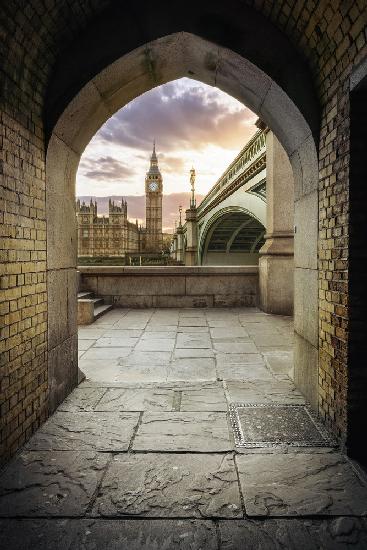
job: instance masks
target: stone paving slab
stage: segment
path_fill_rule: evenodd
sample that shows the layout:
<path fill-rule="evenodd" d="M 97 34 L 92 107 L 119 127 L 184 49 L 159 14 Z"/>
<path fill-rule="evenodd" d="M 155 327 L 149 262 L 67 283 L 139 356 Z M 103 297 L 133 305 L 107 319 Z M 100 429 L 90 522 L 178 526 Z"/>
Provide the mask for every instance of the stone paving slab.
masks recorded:
<path fill-rule="evenodd" d="M 273 379 L 269 380 L 253 379 L 245 381 L 239 380 L 226 382 L 226 386 L 228 394 L 229 401 L 233 403 L 269 403 L 286 404 L 288 403 L 301 405 L 305 403 L 304 397 L 295 387 L 292 381 L 288 379 L 283 381 Z"/>
<path fill-rule="evenodd" d="M 106 391 L 106 388 L 92 387 L 88 388 L 88 387 L 83 388 L 79 386 L 62 402 L 57 411 L 72 412 L 79 412 L 92 411 L 98 402 L 99 402 Z"/>
<path fill-rule="evenodd" d="M 224 317 L 226 318 L 208 320 L 208 324 L 210 328 L 224 328 L 226 329 L 239 327 L 241 326 L 238 320 L 231 317 Z"/>
<path fill-rule="evenodd" d="M 196 358 L 214 358 L 215 356 L 214 351 L 211 349 L 199 348 L 189 349 L 183 348 L 179 348 L 181 349 L 176 349 L 174 350 L 173 359 Z"/>
<path fill-rule="evenodd" d="M 86 340 L 88 339 L 95 340 L 101 337 L 106 333 L 107 329 L 103 328 L 90 328 L 94 326 L 92 324 L 89 328 L 89 326 L 83 326 L 78 328 L 78 335 L 79 339 Z"/>
<path fill-rule="evenodd" d="M 180 359 L 175 359 L 168 368 L 167 375 L 167 381 L 186 381 L 191 382 L 195 381 L 199 382 L 206 381 L 215 381 L 217 378 L 214 359 L 208 358 L 184 358 Z"/>
<path fill-rule="evenodd" d="M 103 336 L 109 338 L 139 338 L 144 334 L 143 330 L 139 329 L 116 329 L 115 328 L 111 329 L 105 330 Z"/>
<path fill-rule="evenodd" d="M 177 332 L 180 333 L 209 333 L 209 327 L 207 326 L 201 326 L 197 327 L 189 326 L 180 326 L 177 328 Z"/>
<path fill-rule="evenodd" d="M 176 349 L 184 348 L 185 349 L 196 349 L 198 348 L 211 349 L 212 345 L 211 340 L 208 334 L 198 333 L 192 332 L 194 333 L 179 333 L 177 336 Z"/>
<path fill-rule="evenodd" d="M 85 351 L 89 349 L 96 341 L 95 339 L 79 339 L 78 342 L 78 351 Z"/>
<path fill-rule="evenodd" d="M 49 420 L 45 422 L 27 444 L 26 448 L 32 450 L 69 450 L 123 451 L 127 450 L 139 418 L 139 413 L 135 412 L 118 413 L 104 412 L 84 412 L 78 413 L 57 411 Z"/>
<path fill-rule="evenodd" d="M 172 411 L 174 392 L 171 388 L 136 388 L 132 389 L 126 388 L 118 388 L 114 389 L 108 389 L 94 410 L 101 411 Z"/>
<path fill-rule="evenodd" d="M 149 323 L 145 329 L 145 334 L 147 334 L 150 332 L 161 332 L 163 333 L 168 332 L 173 332 L 177 331 L 177 324 L 164 325 L 152 324 Z"/>
<path fill-rule="evenodd" d="M 21 520 L 0 520 L 0 547 L 9 550 L 178 550 L 217 550 L 217 535 L 214 522 L 197 520 L 123 520 L 85 519 Z"/>
<path fill-rule="evenodd" d="M 264 521 L 247 519 L 235 520 L 221 520 L 217 523 L 220 534 L 219 545 L 215 524 L 212 520 L 174 519 L 98 519 L 0 519 L 0 547 L 9 550 L 105 550 L 107 540 L 109 550 L 280 550 L 344 550 L 348 548 L 363 550 L 367 547 L 367 523 L 365 519 L 348 517 L 341 517 L 336 519 L 327 520 L 287 519 L 268 519 Z"/>
<path fill-rule="evenodd" d="M 149 383 L 157 383 L 166 382 L 168 377 L 168 365 L 155 365 L 154 363 L 151 365 L 142 364 L 142 365 L 137 364 L 120 366 L 117 376 L 115 377 L 115 381 L 134 385 L 134 384 Z"/>
<path fill-rule="evenodd" d="M 160 331 L 150 331 L 148 332 L 144 332 L 142 335 L 141 340 L 162 339 L 175 339 L 177 334 L 176 331 L 166 331 L 163 333 Z"/>
<path fill-rule="evenodd" d="M 95 360 L 85 359 L 84 355 L 79 362 L 79 367 L 88 379 L 91 379 L 95 382 L 102 383 L 108 381 L 112 383 L 116 381 L 119 371 L 118 359 L 101 359 Z"/>
<path fill-rule="evenodd" d="M 179 326 L 183 327 L 185 326 L 198 327 L 203 326 L 207 326 L 207 322 L 205 317 L 184 317 L 179 319 Z"/>
<path fill-rule="evenodd" d="M 219 339 L 238 338 L 248 338 L 248 333 L 243 327 L 239 326 L 231 326 L 233 327 L 219 328 L 210 328 L 210 333 L 213 340 Z"/>
<path fill-rule="evenodd" d="M 73 516 L 79 516 L 84 515 L 99 483 L 108 461 L 108 455 L 103 453 L 67 451 L 51 453 L 47 451 L 24 451 L 19 455 L 15 457 L 1 476 L 0 493 L 0 517 Z"/>
<path fill-rule="evenodd" d="M 128 356 L 131 352 L 131 348 L 124 347 L 106 348 L 99 347 L 95 347 L 88 350 L 83 356 L 83 360 L 88 360 L 92 361 L 99 360 L 113 360 Z"/>
<path fill-rule="evenodd" d="M 270 351 L 268 352 L 264 352 L 263 355 L 267 365 L 271 371 L 277 374 L 282 374 L 291 375 L 293 371 L 294 363 L 293 351 Z"/>
<path fill-rule="evenodd" d="M 134 451 L 170 451 L 221 452 L 233 449 L 233 444 L 230 439 L 227 418 L 227 414 L 220 412 L 213 413 L 207 412 L 188 412 L 154 413 L 149 412 L 144 414 L 135 437 L 132 447 Z"/>
<path fill-rule="evenodd" d="M 154 338 L 148 338 L 146 339 L 141 339 L 139 343 L 136 345 L 135 350 L 138 351 L 160 351 L 168 352 L 166 351 L 172 352 L 174 348 L 175 344 L 175 339 L 158 338 L 160 339 Z"/>
<path fill-rule="evenodd" d="M 292 337 L 284 335 L 285 334 L 262 334 L 252 335 L 252 339 L 256 346 L 262 346 L 266 347 L 270 346 L 287 345 L 291 345 L 293 341 Z"/>
<path fill-rule="evenodd" d="M 199 388 L 191 390 L 182 390 L 180 410 L 184 412 L 197 411 L 218 411 L 227 412 L 227 402 L 225 396 L 223 387 L 218 386 L 211 389 Z"/>
<path fill-rule="evenodd" d="M 169 365 L 171 357 L 171 352 L 163 351 L 139 351 L 135 350 L 130 353 L 128 357 L 122 357 L 119 363 L 122 366 L 136 366 L 134 365 L 143 366 L 155 366 Z"/>
<path fill-rule="evenodd" d="M 139 320 L 127 319 L 126 317 L 119 321 L 118 321 L 114 324 L 114 328 L 121 329 L 141 329 L 141 330 L 145 329 L 146 325 L 148 321 L 146 320 Z"/>
<path fill-rule="evenodd" d="M 204 454 L 150 454 L 140 454 L 116 455 L 109 466 L 92 511 L 92 516 L 116 516 L 127 515 L 149 517 L 234 518 L 242 517 L 241 503 L 235 467 L 232 455 Z"/>
<path fill-rule="evenodd" d="M 217 365 L 221 366 L 230 365 L 253 365 L 257 364 L 260 365 L 265 366 L 265 362 L 263 356 L 259 353 L 233 353 L 229 354 L 223 353 L 216 353 L 216 357 Z"/>
<path fill-rule="evenodd" d="M 95 348 L 108 348 L 112 347 L 117 348 L 131 348 L 135 346 L 139 342 L 139 338 L 123 337 L 103 337 L 98 339 L 95 344 Z"/>
<path fill-rule="evenodd" d="M 225 365 L 221 364 L 217 366 L 217 375 L 218 379 L 223 380 L 237 380 L 241 381 L 246 380 L 265 380 L 269 382 L 273 381 L 273 376 L 267 368 L 260 364 L 256 364 L 252 365 L 248 364 L 244 365 L 238 364 L 231 364 Z"/>
<path fill-rule="evenodd" d="M 367 484 L 359 478 L 348 461 L 338 453 L 298 453 L 293 455 L 279 454 L 268 454 L 238 455 L 236 458 L 246 511 L 249 516 L 285 516 L 289 515 L 308 516 L 367 515 Z"/>
<path fill-rule="evenodd" d="M 367 546 L 367 523 L 364 519 L 345 517 L 328 520 L 275 519 L 262 521 L 248 520 L 220 521 L 219 525 L 221 545 L 220 550 L 317 550 L 343 550 L 350 548 L 357 550 L 365 550 Z"/>
<path fill-rule="evenodd" d="M 214 341 L 213 346 L 216 351 L 220 353 L 229 354 L 252 354 L 259 353 L 254 343 L 250 342 L 244 342 L 246 343 L 241 342 L 235 343 L 237 342 L 220 342 Z"/>

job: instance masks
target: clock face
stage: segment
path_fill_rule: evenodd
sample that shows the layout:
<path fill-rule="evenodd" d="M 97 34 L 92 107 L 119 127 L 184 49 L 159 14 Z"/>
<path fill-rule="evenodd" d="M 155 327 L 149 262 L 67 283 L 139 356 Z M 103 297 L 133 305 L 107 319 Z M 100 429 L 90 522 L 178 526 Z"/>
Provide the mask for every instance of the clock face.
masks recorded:
<path fill-rule="evenodd" d="M 158 183 L 154 182 L 153 182 L 149 184 L 149 190 L 152 191 L 157 191 L 158 189 Z"/>

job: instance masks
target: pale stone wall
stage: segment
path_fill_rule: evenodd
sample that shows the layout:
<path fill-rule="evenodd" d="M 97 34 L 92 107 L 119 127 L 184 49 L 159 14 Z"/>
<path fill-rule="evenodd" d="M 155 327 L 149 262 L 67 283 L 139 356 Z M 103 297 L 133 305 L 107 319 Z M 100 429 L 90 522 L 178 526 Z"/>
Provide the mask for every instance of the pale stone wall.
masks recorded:
<path fill-rule="evenodd" d="M 91 267 L 79 267 L 82 289 L 92 291 L 119 307 L 141 308 L 146 307 L 199 307 L 254 306 L 258 304 L 258 268 L 254 266 L 248 267 L 189 267 L 185 266 L 160 268 L 128 267 Z"/>

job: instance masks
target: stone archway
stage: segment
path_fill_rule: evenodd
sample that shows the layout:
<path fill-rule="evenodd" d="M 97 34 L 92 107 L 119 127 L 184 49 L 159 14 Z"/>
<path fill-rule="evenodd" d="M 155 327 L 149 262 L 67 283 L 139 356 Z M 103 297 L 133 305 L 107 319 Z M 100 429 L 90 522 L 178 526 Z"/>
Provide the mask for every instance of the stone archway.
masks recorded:
<path fill-rule="evenodd" d="M 251 212 L 242 207 L 227 207 L 219 210 L 210 218 L 208 219 L 206 224 L 201 229 L 201 234 L 199 235 L 198 252 L 199 260 L 200 264 L 205 265 L 205 258 L 208 252 L 208 246 L 213 234 L 223 220 L 227 219 L 232 216 L 238 216 L 238 222 L 231 232 L 230 238 L 226 246 L 226 251 L 231 247 L 232 242 L 240 232 L 242 228 L 246 228 L 253 219 L 257 227 L 262 228 L 261 234 L 264 234 L 265 230 L 264 224 Z M 255 242 L 253 244 L 255 247 L 259 243 Z"/>
<path fill-rule="evenodd" d="M 186 32 L 179 32 L 155 40 L 137 48 L 120 58 L 97 74 L 75 94 L 55 123 L 49 137 L 46 163 L 47 217 L 47 270 L 49 313 L 49 371 L 50 407 L 53 411 L 76 382 L 77 372 L 75 296 L 76 282 L 76 232 L 74 211 L 75 177 L 80 156 L 88 142 L 102 124 L 118 109 L 140 94 L 158 85 L 183 76 L 188 76 L 218 87 L 247 105 L 273 130 L 289 156 L 293 168 L 295 185 L 295 291 L 298 296 L 298 308 L 295 312 L 296 334 L 295 372 L 297 384 L 316 409 L 318 398 L 318 301 L 317 282 L 318 200 L 318 169 L 316 147 L 314 139 L 315 129 L 313 122 L 308 123 L 299 108 L 286 92 L 269 76 L 254 64 L 235 52 Z M 315 121 L 318 115 L 314 113 L 307 119 Z M 300 106 L 305 99 L 301 96 Z M 66 372 L 62 365 L 68 365 Z"/>

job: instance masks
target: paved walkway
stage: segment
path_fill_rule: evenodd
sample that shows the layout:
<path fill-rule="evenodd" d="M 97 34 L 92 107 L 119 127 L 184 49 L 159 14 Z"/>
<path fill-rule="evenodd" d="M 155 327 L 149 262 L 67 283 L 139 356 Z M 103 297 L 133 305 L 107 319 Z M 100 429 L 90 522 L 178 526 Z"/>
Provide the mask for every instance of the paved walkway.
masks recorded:
<path fill-rule="evenodd" d="M 321 549 L 367 548 L 367 484 L 362 472 L 332 446 L 253 445 L 249 448 L 235 446 L 232 403 L 244 406 L 237 414 L 248 441 L 271 440 L 275 432 L 281 437 L 312 438 L 314 434 L 302 415 L 304 400 L 292 384 L 292 324 L 289 318 L 270 316 L 253 309 L 183 310 L 114 310 L 91 326 L 80 328 L 80 365 L 87 377 L 5 469 L 0 479 L 0 547 L 8 549 L 164 550 Z M 290 411 L 294 423 L 291 430 L 282 415 Z"/>

